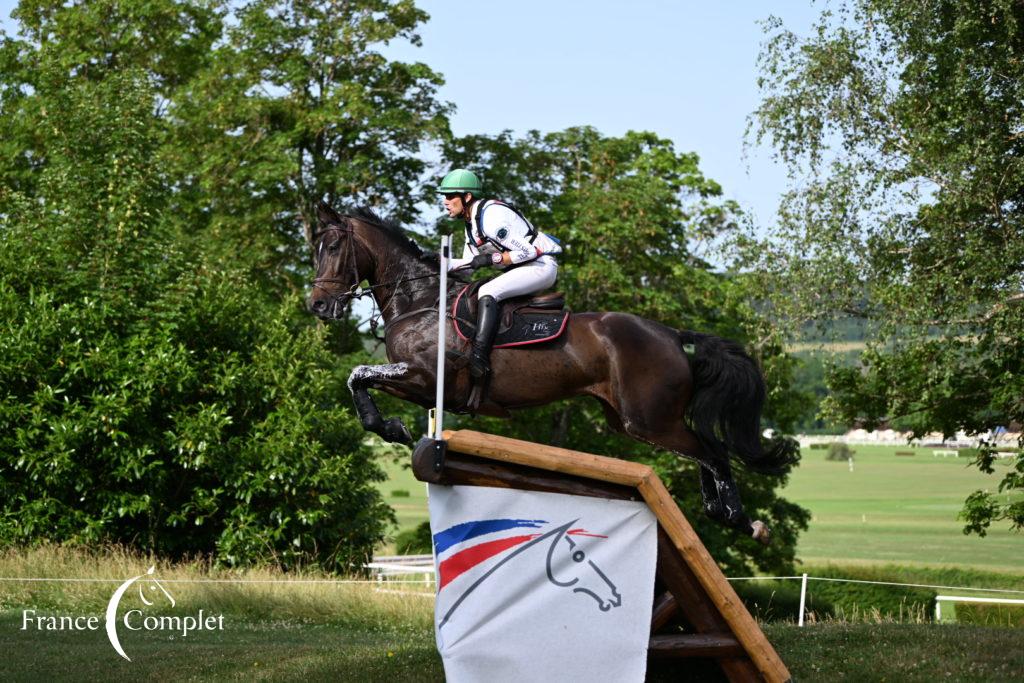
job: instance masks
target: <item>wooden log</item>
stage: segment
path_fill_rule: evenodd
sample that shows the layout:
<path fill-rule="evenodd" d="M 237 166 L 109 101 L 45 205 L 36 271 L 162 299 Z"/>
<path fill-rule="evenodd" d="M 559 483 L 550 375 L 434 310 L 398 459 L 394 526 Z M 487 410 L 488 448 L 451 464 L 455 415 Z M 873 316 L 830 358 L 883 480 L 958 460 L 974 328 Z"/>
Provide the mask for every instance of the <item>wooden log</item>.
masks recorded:
<path fill-rule="evenodd" d="M 642 500 L 641 496 L 635 488 L 601 481 L 583 479 L 570 475 L 509 463 L 493 463 L 450 450 L 446 456 L 444 470 L 440 473 L 433 472 L 433 449 L 425 447 L 415 450 L 413 456 L 413 472 L 417 479 L 443 485 L 471 485 L 568 494 L 619 500 Z"/>
<path fill-rule="evenodd" d="M 718 659 L 741 657 L 746 654 L 738 641 L 728 633 L 712 633 L 708 634 L 687 634 L 657 635 L 651 637 L 648 648 L 649 655 L 656 657 L 689 658 L 697 657 Z M 730 675 L 730 680 L 734 680 Z"/>
<path fill-rule="evenodd" d="M 760 673 L 768 683 L 785 683 L 792 679 L 789 671 L 745 607 L 676 504 L 660 479 L 652 473 L 637 486 L 676 549 L 686 561 L 702 588 L 701 593 L 708 596 Z"/>
<path fill-rule="evenodd" d="M 721 572 L 653 470 L 645 465 L 465 430 L 443 432 L 448 444 L 451 472 L 433 473 L 433 461 L 417 466 L 417 476 L 426 481 L 480 485 L 499 485 L 530 490 L 566 492 L 593 490 L 582 494 L 636 499 L 628 490 L 635 488 L 659 520 L 659 536 L 664 532 L 666 553 L 678 559 L 665 565 L 676 568 L 674 579 L 666 582 L 679 607 L 701 633 L 684 635 L 704 635 L 731 632 L 739 646 L 739 655 L 713 655 L 731 681 L 767 681 L 771 683 L 785 683 L 792 680 L 788 670 Z M 498 467 L 482 468 L 470 466 L 472 455 L 504 464 Z M 615 497 L 600 490 L 606 483 L 622 488 Z M 569 483 L 570 477 L 580 477 L 589 481 Z M 506 468 L 513 470 L 518 466 L 526 469 L 502 472 Z"/>
<path fill-rule="evenodd" d="M 528 442 L 466 430 L 443 432 L 443 438 L 448 441 L 448 450 L 473 455 L 479 455 L 490 459 L 534 467 L 553 472 L 557 472 L 635 487 L 645 478 L 653 474 L 650 467 L 617 459 Z"/>
<path fill-rule="evenodd" d="M 656 596 L 652 610 L 651 633 L 654 634 L 666 625 L 677 612 L 678 606 L 675 598 L 670 591 L 666 591 L 660 595 Z"/>
<path fill-rule="evenodd" d="M 705 594 L 701 585 L 688 565 L 676 551 L 672 542 L 665 530 L 659 525 L 658 534 L 658 548 L 657 575 L 675 598 L 680 612 L 692 630 L 702 634 L 730 632 L 730 626 Z M 761 683 L 764 679 L 758 669 L 749 658 L 732 658 L 718 659 L 717 663 L 729 681 L 733 683 Z"/>

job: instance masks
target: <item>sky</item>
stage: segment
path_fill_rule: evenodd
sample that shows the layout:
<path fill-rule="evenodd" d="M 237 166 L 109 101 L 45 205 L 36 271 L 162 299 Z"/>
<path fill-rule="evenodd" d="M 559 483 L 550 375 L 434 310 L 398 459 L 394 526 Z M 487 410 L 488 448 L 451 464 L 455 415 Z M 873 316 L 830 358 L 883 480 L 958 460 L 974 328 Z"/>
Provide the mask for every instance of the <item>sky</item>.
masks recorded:
<path fill-rule="evenodd" d="M 629 130 L 644 130 L 672 140 L 678 152 L 697 152 L 703 174 L 721 184 L 726 197 L 737 200 L 763 230 L 771 221 L 787 182 L 784 169 L 772 161 L 770 149 L 751 149 L 744 155 L 744 135 L 748 117 L 759 105 L 756 59 L 765 37 L 759 23 L 773 13 L 790 29 L 804 35 L 823 6 L 808 0 L 698 2 L 690 0 L 564 1 L 468 2 L 416 0 L 431 16 L 419 29 L 422 47 L 393 43 L 383 50 L 389 57 L 425 63 L 447 79 L 438 96 L 456 106 L 450 124 L 455 134 L 496 134 L 508 128 L 518 135 L 535 128 L 543 133 L 589 124 L 605 135 L 620 135 Z M 9 16 L 14 0 L 0 0 L 0 19 L 8 34 L 16 30 Z"/>
<path fill-rule="evenodd" d="M 789 0 L 767 3 L 739 0 L 716 2 L 633 0 L 620 2 L 570 0 L 469 3 L 438 0 L 419 0 L 416 4 L 432 16 L 421 28 L 422 48 L 391 46 L 389 54 L 424 62 L 447 78 L 439 96 L 457 106 L 450 123 L 455 134 L 495 134 L 509 128 L 519 135 L 533 128 L 548 133 L 576 125 L 592 125 L 605 135 L 620 135 L 629 130 L 646 130 L 672 140 L 678 152 L 697 152 L 702 173 L 720 183 L 726 196 L 738 200 L 762 228 L 772 217 L 787 183 L 784 169 L 772 162 L 770 149 L 751 149 L 744 158 L 744 135 L 748 117 L 759 104 L 757 58 L 765 36 L 759 23 L 773 13 L 790 29 L 805 35 L 822 9 L 822 2 Z"/>

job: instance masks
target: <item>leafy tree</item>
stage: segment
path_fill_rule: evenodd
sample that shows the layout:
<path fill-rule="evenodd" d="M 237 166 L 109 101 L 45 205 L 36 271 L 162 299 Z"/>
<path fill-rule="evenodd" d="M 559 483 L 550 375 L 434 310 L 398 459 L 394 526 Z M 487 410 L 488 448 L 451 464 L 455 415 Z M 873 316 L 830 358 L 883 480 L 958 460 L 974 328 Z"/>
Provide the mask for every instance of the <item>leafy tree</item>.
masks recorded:
<path fill-rule="evenodd" d="M 624 310 L 680 328 L 695 329 L 747 341 L 768 375 L 771 393 L 769 413 L 775 424 L 786 429 L 797 412 L 791 407 L 802 400 L 788 388 L 791 360 L 784 354 L 778 336 L 749 304 L 751 297 L 746 277 L 716 273 L 708 262 L 722 239 L 737 227 L 738 206 L 721 198 L 721 188 L 699 171 L 697 155 L 677 153 L 670 142 L 650 133 L 631 132 L 621 137 L 608 137 L 584 126 L 546 135 L 532 132 L 517 140 L 508 132 L 495 136 L 470 136 L 450 141 L 444 153 L 449 164 L 478 169 L 484 178 L 486 193 L 516 203 L 538 227 L 554 235 L 567 247 L 560 259 L 559 289 L 563 289 L 573 310 Z M 705 519 L 701 511 L 698 471 L 694 464 L 612 432 L 605 426 L 602 408 L 595 402 L 572 401 L 522 413 L 513 422 L 487 421 L 487 430 L 597 453 L 638 457 L 654 464 L 711 551 L 730 572 L 739 573 L 756 566 L 767 571 L 786 571 L 792 567 L 797 533 L 808 524 L 806 511 L 777 497 L 774 488 L 781 480 L 738 475 L 738 486 L 751 514 L 772 525 L 776 540 L 769 549 Z M 461 233 L 462 223 L 440 226 Z"/>
<path fill-rule="evenodd" d="M 12 13 L 22 37 L 17 39 L 0 34 L 0 160 L 0 184 L 30 195 L 47 160 L 44 138 L 38 126 L 45 115 L 38 93 L 42 77 L 54 82 L 83 79 L 95 82 L 126 69 L 139 70 L 153 89 L 154 104 L 162 113 L 180 90 L 204 65 L 216 40 L 221 36 L 225 3 L 214 0 L 199 2 L 183 0 L 98 0 L 70 3 L 53 0 L 21 0 Z"/>
<path fill-rule="evenodd" d="M 761 60 L 764 98 L 754 121 L 758 141 L 770 141 L 791 170 L 795 187 L 782 202 L 778 223 L 768 241 L 752 244 L 749 255 L 768 275 L 764 282 L 777 315 L 798 321 L 850 316 L 869 321 L 876 332 L 861 356 L 859 368 L 836 368 L 831 372 L 829 410 L 834 418 L 871 427 L 897 418 L 917 435 L 929 432 L 985 434 L 998 425 L 1024 424 L 1024 192 L 1024 5 L 1015 0 L 915 0 L 855 0 L 835 12 L 824 12 L 811 36 L 801 39 L 773 19 L 767 26 L 769 36 Z M 1005 520 L 1018 530 L 1024 527 L 1024 501 L 978 492 L 971 496 L 963 512 L 968 530 L 982 534 L 993 521 Z M 1005 494 L 1024 492 L 1024 452 L 1018 452 L 1015 463 L 998 487 Z M 992 449 L 983 449 L 977 465 L 992 473 Z"/>
<path fill-rule="evenodd" d="M 164 160 L 181 179 L 183 212 L 191 230 L 201 230 L 229 250 L 230 257 L 251 264 L 255 272 L 276 279 L 275 286 L 295 286 L 288 276 L 308 272 L 308 241 L 316 224 L 313 207 L 317 200 L 369 205 L 404 221 L 416 217 L 417 182 L 426 165 L 417 155 L 421 144 L 447 134 L 447 107 L 435 98 L 443 79 L 424 64 L 390 61 L 378 51 L 379 46 L 398 39 L 420 44 L 415 28 L 428 17 L 409 0 L 366 0 L 340 3 L 327 0 L 254 0 L 241 6 L 207 67 L 169 107 L 169 115 L 180 122 Z"/>
<path fill-rule="evenodd" d="M 341 404 L 344 374 L 295 298 L 275 302 L 238 268 L 216 266 L 177 237 L 175 221 L 167 219 L 163 177 L 157 159 L 161 128 L 153 117 L 154 90 L 144 70 L 119 69 L 102 79 L 73 78 L 59 68 L 41 74 L 35 92 L 43 118 L 41 142 L 46 158 L 33 198 L 5 189 L 0 194 L 0 440 L 0 544 L 39 542 L 122 542 L 170 556 L 206 554 L 227 565 L 272 562 L 284 567 L 314 564 L 333 570 L 355 567 L 371 553 L 392 516 L 371 483 L 384 477 L 364 446 L 362 428 Z"/>

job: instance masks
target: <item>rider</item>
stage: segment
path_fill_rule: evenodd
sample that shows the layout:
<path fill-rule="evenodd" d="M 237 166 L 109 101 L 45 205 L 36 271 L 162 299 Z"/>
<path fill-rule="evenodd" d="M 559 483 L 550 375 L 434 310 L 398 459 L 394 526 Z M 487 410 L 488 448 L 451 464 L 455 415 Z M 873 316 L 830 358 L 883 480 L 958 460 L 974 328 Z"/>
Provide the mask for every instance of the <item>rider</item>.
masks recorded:
<path fill-rule="evenodd" d="M 557 278 L 557 263 L 554 256 L 562 251 L 558 243 L 549 236 L 539 231 L 513 206 L 500 200 L 482 198 L 482 183 L 476 174 L 466 169 L 455 169 L 444 177 L 438 191 L 444 195 L 444 206 L 451 218 L 462 218 L 465 223 L 466 242 L 462 258 L 450 260 L 449 270 L 494 267 L 504 272 L 479 288 L 477 322 L 470 360 L 470 373 L 478 381 L 490 372 L 489 358 L 499 319 L 500 301 L 514 297 L 535 293 L 552 286 Z"/>

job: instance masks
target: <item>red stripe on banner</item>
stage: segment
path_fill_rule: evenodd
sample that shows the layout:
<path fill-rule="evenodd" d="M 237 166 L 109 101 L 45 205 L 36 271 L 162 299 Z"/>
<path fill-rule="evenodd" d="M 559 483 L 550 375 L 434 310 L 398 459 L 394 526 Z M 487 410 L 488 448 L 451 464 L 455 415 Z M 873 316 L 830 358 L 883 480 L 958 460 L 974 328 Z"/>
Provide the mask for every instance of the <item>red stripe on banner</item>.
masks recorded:
<path fill-rule="evenodd" d="M 510 548 L 537 537 L 540 534 L 532 534 L 505 538 L 483 543 L 470 547 L 455 554 L 440 563 L 440 569 L 441 579 L 439 589 L 443 589 L 446 585 L 463 573 L 480 563 Z"/>
<path fill-rule="evenodd" d="M 607 539 L 609 536 L 590 533 L 582 528 L 577 528 L 567 532 L 568 535 L 589 536 L 587 537 L 602 538 Z"/>

